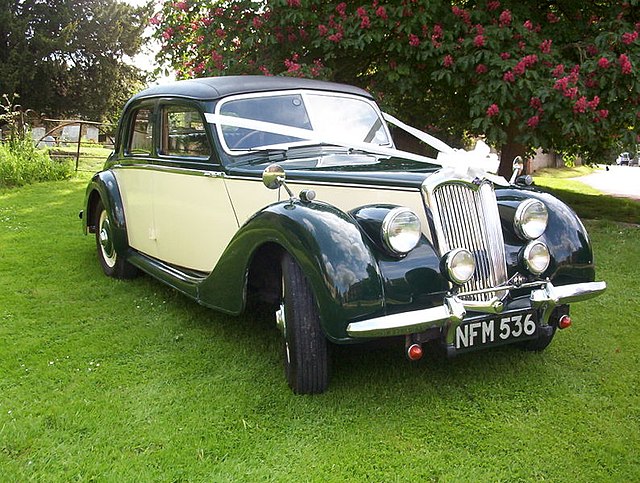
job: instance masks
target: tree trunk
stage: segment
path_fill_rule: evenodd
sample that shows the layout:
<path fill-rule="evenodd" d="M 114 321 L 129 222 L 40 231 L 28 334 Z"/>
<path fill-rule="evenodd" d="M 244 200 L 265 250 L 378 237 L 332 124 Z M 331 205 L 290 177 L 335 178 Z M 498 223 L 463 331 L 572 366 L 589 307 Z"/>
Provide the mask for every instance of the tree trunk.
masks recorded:
<path fill-rule="evenodd" d="M 500 159 L 499 174 L 508 180 L 511 177 L 513 170 L 512 164 L 515 157 L 520 156 L 525 160 L 526 147 L 522 144 L 515 141 L 515 140 L 519 133 L 516 122 L 512 122 L 507 129 L 507 138 L 506 143 L 502 146 Z"/>

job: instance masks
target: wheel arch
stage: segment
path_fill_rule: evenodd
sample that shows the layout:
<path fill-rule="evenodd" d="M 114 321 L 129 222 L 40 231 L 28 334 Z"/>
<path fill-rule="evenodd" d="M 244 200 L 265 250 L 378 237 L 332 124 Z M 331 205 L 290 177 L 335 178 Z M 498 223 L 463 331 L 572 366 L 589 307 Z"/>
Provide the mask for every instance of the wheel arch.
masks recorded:
<path fill-rule="evenodd" d="M 258 212 L 239 230 L 230 243 L 212 273 L 200 286 L 198 299 L 204 304 L 231 313 L 241 313 L 246 306 L 248 289 L 256 277 L 264 276 L 270 269 L 277 272 L 280 260 L 275 258 L 286 251 L 295 259 L 308 279 L 315 295 L 323 330 L 329 339 L 336 341 L 348 339 L 346 332 L 347 321 L 363 318 L 382 313 L 384 309 L 383 285 L 377 262 L 370 244 L 353 218 L 333 206 L 320 202 L 307 203 L 286 201 L 274 204 Z M 274 280 L 273 273 L 269 273 L 271 288 Z"/>
<path fill-rule="evenodd" d="M 95 221 L 97 213 L 97 207 L 100 200 L 109 214 L 112 225 L 114 246 L 117 252 L 122 256 L 124 256 L 128 246 L 128 241 L 123 202 L 116 178 L 112 171 L 108 170 L 95 174 L 92 179 L 87 188 L 85 196 L 85 210 L 83 218 L 83 229 L 85 234 L 90 233 L 95 233 Z"/>

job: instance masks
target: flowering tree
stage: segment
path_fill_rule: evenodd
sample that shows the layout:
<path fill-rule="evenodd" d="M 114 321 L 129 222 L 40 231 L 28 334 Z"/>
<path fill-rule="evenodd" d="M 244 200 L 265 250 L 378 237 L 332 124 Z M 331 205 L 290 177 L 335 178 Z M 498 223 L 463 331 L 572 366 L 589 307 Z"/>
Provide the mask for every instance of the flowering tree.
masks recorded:
<path fill-rule="evenodd" d="M 640 122 L 640 0 L 586 2 L 574 0 L 523 1 L 519 0 L 420 0 L 348 2 L 301 0 L 168 0 L 151 20 L 164 46 L 159 58 L 169 62 L 180 78 L 242 73 L 301 76 L 358 84 L 372 92 L 387 111 L 450 140 L 461 139 L 463 134 L 486 135 L 488 141 L 502 149 L 502 174 L 509 171 L 514 154 L 525 154 L 537 147 L 581 155 L 594 162 L 607 161 L 615 148 L 635 150 Z"/>

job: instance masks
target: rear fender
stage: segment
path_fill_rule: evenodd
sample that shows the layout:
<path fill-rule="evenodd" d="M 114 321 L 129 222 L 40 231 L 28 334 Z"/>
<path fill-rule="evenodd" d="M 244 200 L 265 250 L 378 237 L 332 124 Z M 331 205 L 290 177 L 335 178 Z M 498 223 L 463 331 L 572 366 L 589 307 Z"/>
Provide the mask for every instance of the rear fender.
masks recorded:
<path fill-rule="evenodd" d="M 248 272 L 253 257 L 264 244 L 269 243 L 278 245 L 291 254 L 298 262 L 313 288 L 320 314 L 321 324 L 327 336 L 335 341 L 347 338 L 345 321 L 373 316 L 384 312 L 384 300 L 381 278 L 375 256 L 354 218 L 332 206 L 321 202 L 286 201 L 271 205 L 257 213 L 239 230 L 230 243 L 212 273 L 200 286 L 198 299 L 203 304 L 231 313 L 239 313 L 245 308 Z"/>

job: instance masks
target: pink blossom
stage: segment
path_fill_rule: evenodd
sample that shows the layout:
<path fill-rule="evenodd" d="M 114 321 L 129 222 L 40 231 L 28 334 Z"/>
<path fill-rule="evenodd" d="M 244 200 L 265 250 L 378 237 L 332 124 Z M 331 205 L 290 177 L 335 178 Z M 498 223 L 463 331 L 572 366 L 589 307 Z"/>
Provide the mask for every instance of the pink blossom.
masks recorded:
<path fill-rule="evenodd" d="M 362 7 L 358 7 L 356 11 L 357 15 L 362 18 L 363 17 L 367 15 L 367 12 L 365 8 L 361 6 Z"/>
<path fill-rule="evenodd" d="M 621 39 L 623 43 L 628 45 L 634 42 L 638 37 L 638 33 L 637 31 L 633 31 L 633 32 L 624 33 Z"/>
<path fill-rule="evenodd" d="M 287 72 L 297 72 L 301 69 L 301 65 L 300 64 L 295 62 L 290 59 L 285 59 L 284 63 L 287 68 Z"/>
<path fill-rule="evenodd" d="M 165 40 L 169 40 L 173 35 L 174 31 L 174 29 L 170 27 L 163 31 L 162 36 Z"/>
<path fill-rule="evenodd" d="M 226 33 L 224 29 L 220 28 L 216 29 L 216 34 L 219 38 L 223 38 L 222 39 L 226 37 Z"/>
<path fill-rule="evenodd" d="M 520 61 L 514 66 L 513 70 L 513 74 L 519 76 L 524 74 L 526 70 L 526 66 L 524 62 Z"/>
<path fill-rule="evenodd" d="M 157 16 L 152 16 L 154 17 L 149 18 L 149 23 L 153 25 L 159 25 L 160 23 L 160 21 Z"/>
<path fill-rule="evenodd" d="M 512 18 L 511 12 L 509 10 L 505 10 L 500 14 L 499 18 L 500 26 L 502 27 L 510 25 Z"/>
<path fill-rule="evenodd" d="M 532 31 L 534 28 L 534 26 L 531 20 L 526 20 L 523 25 L 528 30 Z"/>
<path fill-rule="evenodd" d="M 578 94 L 578 88 L 576 87 L 566 89 L 563 93 L 563 95 L 568 98 L 574 99 Z"/>
<path fill-rule="evenodd" d="M 551 12 L 547 14 L 547 21 L 550 23 L 555 23 L 559 22 L 560 18 L 553 13 Z"/>
<path fill-rule="evenodd" d="M 538 58 L 536 54 L 532 54 L 526 56 L 521 60 L 527 68 L 529 68 L 536 64 L 538 62 Z"/>
<path fill-rule="evenodd" d="M 486 113 L 487 117 L 493 117 L 498 115 L 499 113 L 499 107 L 494 103 L 488 107 Z"/>
<path fill-rule="evenodd" d="M 543 53 L 548 54 L 551 52 L 552 40 L 548 39 L 549 40 L 544 40 L 540 45 L 540 51 Z"/>
<path fill-rule="evenodd" d="M 598 67 L 605 69 L 609 67 L 610 65 L 610 61 L 605 57 L 601 57 L 598 61 Z"/>
<path fill-rule="evenodd" d="M 538 126 L 540 119 L 538 115 L 534 115 L 528 119 L 526 123 L 528 127 L 534 129 Z"/>
<path fill-rule="evenodd" d="M 594 56 L 598 54 L 598 50 L 596 46 L 594 45 L 588 45 L 586 49 L 588 55 L 593 56 Z"/>
<path fill-rule="evenodd" d="M 622 53 L 619 57 L 618 62 L 620 66 L 623 75 L 632 73 L 632 65 L 627 55 Z"/>
<path fill-rule="evenodd" d="M 471 22 L 471 20 L 469 12 L 456 6 L 452 6 L 452 13 L 456 16 L 462 19 L 465 24 L 469 25 Z"/>
<path fill-rule="evenodd" d="M 368 16 L 363 16 L 361 20 L 360 28 L 362 29 L 366 29 L 370 27 L 370 20 Z"/>
<path fill-rule="evenodd" d="M 496 9 L 500 8 L 500 1 L 495 0 L 493 1 L 489 1 L 487 5 L 488 10 L 491 11 L 498 10 Z"/>
<path fill-rule="evenodd" d="M 500 55 L 501 59 L 504 60 L 509 60 L 507 59 L 511 58 L 511 54 L 508 52 L 502 52 Z"/>
<path fill-rule="evenodd" d="M 508 83 L 516 82 L 515 81 L 515 76 L 513 72 L 511 71 L 506 71 L 503 76 L 503 80 Z"/>
<path fill-rule="evenodd" d="M 477 65 L 475 70 L 477 74 L 485 74 L 488 70 L 487 66 L 483 64 L 478 64 L 480 65 Z"/>
<path fill-rule="evenodd" d="M 336 10 L 338 14 L 342 17 L 345 17 L 346 15 L 346 8 L 347 6 L 345 2 L 341 2 L 336 6 Z"/>
<path fill-rule="evenodd" d="M 271 76 L 272 75 L 266 66 L 262 65 L 259 68 L 263 75 L 267 76 Z"/>
<path fill-rule="evenodd" d="M 443 33 L 443 29 L 441 25 L 439 24 L 435 24 L 433 29 L 432 40 L 438 40 L 442 38 Z"/>
<path fill-rule="evenodd" d="M 329 36 L 328 35 L 328 40 L 332 41 L 333 42 L 338 43 L 342 40 L 343 36 L 342 32 L 336 32 L 336 33 Z"/>
<path fill-rule="evenodd" d="M 542 103 L 540 98 L 536 97 L 532 97 L 530 100 L 529 105 L 534 109 L 541 109 Z"/>
<path fill-rule="evenodd" d="M 376 16 L 386 20 L 388 17 L 386 10 L 384 6 L 379 6 L 376 11 Z"/>
<path fill-rule="evenodd" d="M 452 56 L 448 54 L 444 56 L 443 61 L 443 65 L 445 68 L 449 68 L 450 67 L 454 64 L 454 60 Z"/>
<path fill-rule="evenodd" d="M 600 100 L 601 99 L 597 96 L 594 96 L 594 97 L 588 104 L 589 109 L 594 110 L 598 107 Z"/>
<path fill-rule="evenodd" d="M 291 7 L 300 7 L 301 5 L 301 4 L 300 0 L 287 0 L 288 6 Z"/>
<path fill-rule="evenodd" d="M 258 17 L 257 16 L 253 18 L 253 26 L 257 29 L 259 29 L 263 24 L 262 20 Z"/>
<path fill-rule="evenodd" d="M 558 64 L 554 69 L 552 72 L 552 76 L 555 78 L 559 78 L 560 77 L 564 74 L 565 70 L 565 66 L 562 64 Z"/>
<path fill-rule="evenodd" d="M 174 8 L 175 8 L 182 11 L 187 10 L 188 6 L 187 2 L 185 1 L 180 1 L 173 4 Z"/>
<path fill-rule="evenodd" d="M 418 36 L 414 34 L 409 34 L 409 44 L 413 47 L 418 47 L 420 44 L 420 40 Z"/>
<path fill-rule="evenodd" d="M 318 32 L 321 37 L 322 37 L 326 36 L 328 32 L 328 28 L 325 25 L 321 24 L 319 25 L 318 26 Z"/>
<path fill-rule="evenodd" d="M 569 81 L 569 77 L 565 77 L 558 79 L 554 84 L 554 89 L 564 91 L 568 88 Z"/>
<path fill-rule="evenodd" d="M 588 104 L 586 97 L 582 96 L 575 103 L 573 107 L 573 112 L 576 113 L 583 113 L 587 110 Z"/>
<path fill-rule="evenodd" d="M 480 34 L 478 35 L 476 35 L 474 39 L 474 46 L 479 48 L 484 46 L 485 42 L 484 36 Z"/>

